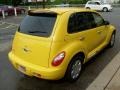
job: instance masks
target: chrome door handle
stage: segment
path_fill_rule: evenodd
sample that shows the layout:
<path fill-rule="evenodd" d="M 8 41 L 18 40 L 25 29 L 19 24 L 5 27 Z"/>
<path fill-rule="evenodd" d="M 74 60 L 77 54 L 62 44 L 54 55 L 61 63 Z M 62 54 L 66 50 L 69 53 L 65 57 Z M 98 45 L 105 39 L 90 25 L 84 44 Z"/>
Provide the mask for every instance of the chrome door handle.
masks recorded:
<path fill-rule="evenodd" d="M 86 37 L 80 37 L 80 39 L 82 42 L 85 38 Z"/>
<path fill-rule="evenodd" d="M 101 34 L 103 32 L 101 31 L 97 31 L 98 34 Z"/>

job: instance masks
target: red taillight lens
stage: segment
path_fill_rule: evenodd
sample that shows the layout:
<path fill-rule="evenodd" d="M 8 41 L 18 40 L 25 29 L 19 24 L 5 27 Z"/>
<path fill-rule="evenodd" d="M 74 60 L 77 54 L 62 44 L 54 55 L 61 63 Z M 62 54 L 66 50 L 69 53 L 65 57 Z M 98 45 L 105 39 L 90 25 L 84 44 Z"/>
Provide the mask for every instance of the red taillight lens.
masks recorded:
<path fill-rule="evenodd" d="M 54 59 L 52 63 L 53 66 L 57 66 L 61 64 L 65 57 L 65 52 L 61 52 L 61 53 L 57 55 Z"/>

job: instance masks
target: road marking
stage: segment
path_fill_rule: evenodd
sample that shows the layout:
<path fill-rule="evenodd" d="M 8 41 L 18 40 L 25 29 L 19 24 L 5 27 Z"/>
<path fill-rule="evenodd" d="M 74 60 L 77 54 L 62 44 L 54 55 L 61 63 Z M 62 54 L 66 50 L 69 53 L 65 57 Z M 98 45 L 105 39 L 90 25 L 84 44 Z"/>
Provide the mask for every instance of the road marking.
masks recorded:
<path fill-rule="evenodd" d="M 11 23 L 4 22 L 0 22 L 1 24 L 0 25 L 0 29 L 6 29 L 13 28 L 18 29 L 16 28 L 20 25 Z"/>
<path fill-rule="evenodd" d="M 4 23 L 9 24 L 19 26 L 19 24 L 12 23 L 6 22 L 2 22 L 0 21 L 1 24 L 6 24 Z"/>
<path fill-rule="evenodd" d="M 13 28 L 17 29 L 17 26 L 10 25 L 4 28 L 0 28 L 0 29 L 4 30 L 5 29 L 9 30 L 9 29 Z"/>

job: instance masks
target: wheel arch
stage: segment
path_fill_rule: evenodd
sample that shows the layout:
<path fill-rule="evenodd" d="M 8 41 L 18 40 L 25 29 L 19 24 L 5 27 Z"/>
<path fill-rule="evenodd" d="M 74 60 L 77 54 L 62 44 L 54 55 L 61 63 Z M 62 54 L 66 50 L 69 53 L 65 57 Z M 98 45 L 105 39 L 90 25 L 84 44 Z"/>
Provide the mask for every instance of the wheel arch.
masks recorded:
<path fill-rule="evenodd" d="M 116 28 L 112 26 L 111 28 L 110 26 L 110 29 L 106 38 L 106 42 L 109 43 L 110 39 L 112 34 L 115 33 L 116 35 Z"/>
<path fill-rule="evenodd" d="M 84 61 L 85 57 L 85 53 L 80 51 L 80 52 L 77 53 L 73 55 L 73 56 L 69 63 L 70 63 L 73 58 L 77 56 L 78 56 L 78 55 L 83 57 L 82 63 L 84 63 L 85 59 Z"/>

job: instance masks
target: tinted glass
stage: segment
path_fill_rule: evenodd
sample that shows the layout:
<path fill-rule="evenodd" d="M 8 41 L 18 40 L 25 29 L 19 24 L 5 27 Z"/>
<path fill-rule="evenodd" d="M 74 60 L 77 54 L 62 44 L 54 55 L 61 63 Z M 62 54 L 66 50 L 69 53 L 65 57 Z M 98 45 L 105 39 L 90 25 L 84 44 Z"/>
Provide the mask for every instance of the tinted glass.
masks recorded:
<path fill-rule="evenodd" d="M 95 3 L 98 5 L 100 5 L 100 3 L 98 2 Z"/>
<path fill-rule="evenodd" d="M 94 19 L 97 26 L 101 26 L 104 25 L 104 20 L 99 14 L 93 13 Z"/>
<path fill-rule="evenodd" d="M 68 26 L 68 33 L 71 33 L 76 32 L 76 26 L 77 28 L 76 23 L 76 14 L 72 14 L 69 19 Z"/>
<path fill-rule="evenodd" d="M 89 28 L 86 29 L 89 29 L 96 28 L 96 24 L 93 16 L 91 12 L 87 12 L 86 15 L 86 19 L 88 20 L 86 24 L 88 24 L 85 26 Z"/>
<path fill-rule="evenodd" d="M 87 4 L 97 4 L 94 2 L 90 2 Z"/>
<path fill-rule="evenodd" d="M 29 15 L 25 17 L 25 18 L 22 22 L 20 26 L 18 31 L 22 33 L 33 35 L 37 36 L 46 37 L 50 36 L 52 32 L 56 19 L 56 15 L 52 15 L 54 16 L 46 14 L 44 15 L 43 13 L 42 15 L 32 16 Z"/>
<path fill-rule="evenodd" d="M 93 15 L 91 13 L 85 12 L 83 13 L 76 13 L 70 16 L 68 26 L 68 33 L 73 33 L 82 31 L 87 30 L 93 28 L 97 27 L 96 26 L 95 22 L 94 21 Z"/>

